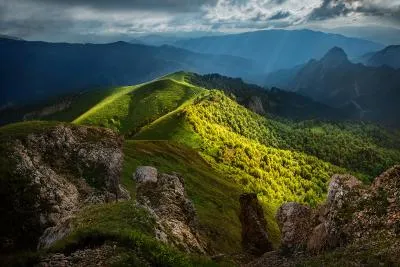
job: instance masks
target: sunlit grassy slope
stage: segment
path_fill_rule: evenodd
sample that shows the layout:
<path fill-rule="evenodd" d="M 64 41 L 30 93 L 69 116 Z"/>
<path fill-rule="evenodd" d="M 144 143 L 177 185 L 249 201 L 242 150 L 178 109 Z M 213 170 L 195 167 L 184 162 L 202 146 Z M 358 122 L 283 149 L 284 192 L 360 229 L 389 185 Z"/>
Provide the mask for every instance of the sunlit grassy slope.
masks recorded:
<path fill-rule="evenodd" d="M 241 191 L 255 191 L 272 214 L 280 204 L 287 201 L 297 201 L 314 205 L 323 200 L 328 180 L 333 173 L 350 172 L 367 181 L 389 167 L 400 161 L 399 142 L 399 133 L 390 133 L 376 126 L 367 124 L 333 123 L 311 121 L 305 122 L 294 122 L 260 116 L 250 111 L 219 91 L 207 90 L 190 85 L 187 78 L 190 73 L 179 72 L 159 79 L 149 83 L 132 88 L 101 102 L 74 122 L 78 123 L 105 126 L 118 130 L 128 139 L 143 140 L 168 140 L 183 144 L 197 150 L 213 169 L 221 173 L 226 180 L 238 186 Z"/>
<path fill-rule="evenodd" d="M 126 141 L 124 151 L 125 157 L 125 161 L 123 173 L 123 184 L 134 194 L 135 186 L 132 176 L 137 166 L 144 165 L 154 166 L 161 172 L 177 172 L 183 175 L 185 182 L 185 187 L 188 194 L 195 206 L 199 218 L 200 228 L 207 237 L 212 248 L 217 251 L 228 253 L 240 251 L 240 236 L 241 226 L 238 218 L 239 210 L 239 196 L 241 192 L 240 188 L 234 181 L 228 180 L 224 174 L 220 173 L 205 161 L 196 151 L 185 146 L 174 142 L 164 141 Z M 275 234 L 271 237 L 276 244 L 278 240 L 276 225 L 272 224 L 270 227 L 270 232 Z"/>
<path fill-rule="evenodd" d="M 196 95 L 205 90 L 186 83 L 183 79 L 183 74 L 176 73 L 151 82 L 135 86 L 117 88 L 114 93 L 104 99 L 73 121 L 77 124 L 96 125 L 112 128 L 126 135 L 131 135 L 135 133 L 145 126 L 180 107 Z"/>
<path fill-rule="evenodd" d="M 324 200 L 328 179 L 335 173 L 352 173 L 366 181 L 382 171 L 400 161 L 400 136 L 398 132 L 390 132 L 369 124 L 333 123 L 313 121 L 295 122 L 255 114 L 217 90 L 207 90 L 191 85 L 186 77 L 192 74 L 181 72 L 162 77 L 151 82 L 139 85 L 119 88 L 108 91 L 96 105 L 87 108 L 86 112 L 74 120 L 74 124 L 85 124 L 109 127 L 125 135 L 125 159 L 123 177 L 123 182 L 134 197 L 135 187 L 132 175 L 138 165 L 152 165 L 164 172 L 178 172 L 183 175 L 189 196 L 193 201 L 198 212 L 201 228 L 209 240 L 212 247 L 219 252 L 230 253 L 240 250 L 240 232 L 238 196 L 246 191 L 256 192 L 262 202 L 268 223 L 268 231 L 272 240 L 277 243 L 279 239 L 274 213 L 279 205 L 287 201 L 297 201 L 314 205 Z M 121 215 L 108 224 L 101 231 L 117 226 L 125 218 Z M 109 206 L 110 212 L 130 207 Z M 27 124 L 27 131 L 31 131 L 32 124 Z M 102 223 L 102 217 L 98 215 L 97 220 Z M 14 131 L 12 127 L 2 131 Z M 92 231 L 91 225 L 86 231 Z"/>

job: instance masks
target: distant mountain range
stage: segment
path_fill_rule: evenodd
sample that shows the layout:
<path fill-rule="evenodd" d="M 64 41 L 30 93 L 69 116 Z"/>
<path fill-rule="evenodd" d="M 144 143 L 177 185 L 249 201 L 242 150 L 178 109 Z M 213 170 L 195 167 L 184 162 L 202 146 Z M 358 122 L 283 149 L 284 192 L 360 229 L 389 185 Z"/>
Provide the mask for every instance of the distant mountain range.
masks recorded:
<path fill-rule="evenodd" d="M 386 66 L 380 67 L 372 67 L 350 62 L 345 52 L 341 48 L 335 47 L 328 52 L 321 60 L 311 60 L 306 64 L 292 69 L 279 71 L 268 75 L 265 84 L 271 86 L 276 86 L 308 96 L 318 101 L 334 107 L 339 107 L 353 112 L 358 109 L 361 119 L 380 121 L 389 124 L 399 124 L 398 114 L 400 114 L 399 102 L 400 98 L 400 71 Z"/>
<path fill-rule="evenodd" d="M 365 63 L 370 66 L 389 66 L 398 69 L 400 68 L 400 45 L 392 45 L 385 48 L 384 49 L 374 53 L 370 53 L 364 56 Z"/>
<path fill-rule="evenodd" d="M 335 46 L 342 47 L 351 58 L 360 56 L 366 53 L 376 51 L 382 49 L 384 45 L 361 39 L 346 37 L 342 35 L 319 32 L 308 30 L 268 30 L 260 31 L 250 32 L 220 36 L 204 37 L 178 41 L 173 45 L 183 48 L 202 53 L 224 54 L 243 57 L 253 60 L 259 64 L 260 68 L 260 73 L 268 72 L 285 68 L 291 68 L 297 65 L 306 63 L 312 58 L 319 59 L 330 49 Z"/>
<path fill-rule="evenodd" d="M 108 44 L 79 44 L 32 42 L 2 38 L 0 42 L 0 56 L 1 60 L 0 71 L 0 86 L 2 90 L 2 97 L 0 101 L 0 108 L 10 104 L 29 103 L 68 93 L 76 93 L 83 90 L 140 83 L 179 70 L 195 71 L 199 73 L 216 72 L 231 76 L 244 76 L 248 73 L 255 72 L 253 64 L 250 60 L 228 55 L 207 55 L 169 46 L 163 46 L 159 47 L 119 42 Z"/>

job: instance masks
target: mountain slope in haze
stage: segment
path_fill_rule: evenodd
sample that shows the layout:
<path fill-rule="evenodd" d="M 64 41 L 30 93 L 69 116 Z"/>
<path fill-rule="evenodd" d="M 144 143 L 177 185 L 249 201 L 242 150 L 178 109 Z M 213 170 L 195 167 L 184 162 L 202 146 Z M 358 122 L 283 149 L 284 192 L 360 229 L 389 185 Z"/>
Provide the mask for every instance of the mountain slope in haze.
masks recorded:
<path fill-rule="evenodd" d="M 18 107 L 14 106 L 0 111 L 0 124 L 3 124 L 25 120 L 56 120 L 60 121 L 87 120 L 99 125 L 111 127 L 118 119 L 122 115 L 130 113 L 132 117 L 118 125 L 114 125 L 115 129 L 125 128 L 124 133 L 131 131 L 136 127 L 140 127 L 146 121 L 137 118 L 133 111 L 136 110 L 143 114 L 148 111 L 152 114 L 159 114 L 154 110 L 161 104 L 154 101 L 164 101 L 161 105 L 170 107 L 168 103 L 177 97 L 188 99 L 189 95 L 198 91 L 199 87 L 207 89 L 216 89 L 221 90 L 241 104 L 255 112 L 263 115 L 268 114 L 294 120 L 314 119 L 342 121 L 351 118 L 351 113 L 316 102 L 309 98 L 293 92 L 284 91 L 276 88 L 268 89 L 252 84 L 248 84 L 239 78 L 232 78 L 217 74 L 211 74 L 201 75 L 193 73 L 178 72 L 161 78 L 155 83 L 147 83 L 135 86 L 120 87 L 97 90 L 90 90 L 77 94 L 66 95 L 62 97 L 48 99 L 41 104 Z M 150 101 L 144 101 L 145 105 L 136 102 L 136 94 L 153 91 L 147 98 Z M 122 110 L 120 115 L 109 116 L 111 110 L 118 110 Z M 91 115 L 90 109 L 97 109 L 96 118 Z M 153 88 L 147 92 L 148 86 Z M 137 91 L 137 87 L 144 87 Z M 162 91 L 156 88 L 163 88 Z"/>
<path fill-rule="evenodd" d="M 2 90 L 2 97 L 0 101 L 0 108 L 11 104 L 15 105 L 29 103 L 31 104 L 47 98 L 59 96 L 69 93 L 78 93 L 88 89 L 127 85 L 140 83 L 172 72 L 184 69 L 201 73 L 217 72 L 232 76 L 244 76 L 253 69 L 253 64 L 248 60 L 231 56 L 204 55 L 168 46 L 157 47 L 120 42 L 108 44 L 77 44 L 33 42 L 5 39 L 0 39 L 0 56 L 2 60 L 0 67 L 0 86 Z"/>
<path fill-rule="evenodd" d="M 278 82 L 276 77 L 267 77 L 267 84 L 274 84 L 278 83 L 284 88 L 310 97 L 317 101 L 333 106 L 342 108 L 347 111 L 358 115 L 359 119 L 370 120 L 383 123 L 394 126 L 399 126 L 399 107 L 398 103 L 400 100 L 400 71 L 389 67 L 370 67 L 359 64 L 354 64 L 349 61 L 347 55 L 341 48 L 335 47 L 328 51 L 322 59 L 318 60 L 312 60 L 300 68 L 294 71 L 284 79 Z M 280 74 L 274 74 L 279 77 Z"/>
<path fill-rule="evenodd" d="M 192 84 L 209 89 L 213 89 L 222 90 L 227 95 L 232 97 L 240 104 L 248 108 L 254 112 L 263 115 L 269 114 L 295 120 L 307 120 L 311 119 L 330 120 L 345 120 L 350 118 L 349 114 L 339 109 L 335 108 L 316 102 L 309 98 L 295 93 L 282 90 L 275 88 L 268 89 L 252 84 L 248 84 L 239 78 L 232 78 L 216 74 L 211 74 L 203 75 L 193 74 L 187 76 L 188 81 Z"/>
<path fill-rule="evenodd" d="M 367 65 L 372 66 L 385 66 L 385 65 L 393 68 L 398 69 L 400 68 L 400 45 L 391 45 L 377 52 L 369 54 L 365 56 L 366 62 Z"/>
<path fill-rule="evenodd" d="M 224 54 L 238 56 L 254 60 L 260 65 L 259 73 L 264 73 L 285 68 L 290 68 L 300 64 L 304 64 L 312 58 L 319 59 L 325 54 L 327 50 L 335 46 L 341 47 L 352 57 L 356 57 L 369 52 L 378 50 L 383 48 L 383 45 L 360 39 L 346 37 L 341 35 L 331 34 L 306 30 L 267 30 L 220 36 L 196 38 L 188 40 L 182 40 L 175 43 L 176 46 L 203 53 Z"/>

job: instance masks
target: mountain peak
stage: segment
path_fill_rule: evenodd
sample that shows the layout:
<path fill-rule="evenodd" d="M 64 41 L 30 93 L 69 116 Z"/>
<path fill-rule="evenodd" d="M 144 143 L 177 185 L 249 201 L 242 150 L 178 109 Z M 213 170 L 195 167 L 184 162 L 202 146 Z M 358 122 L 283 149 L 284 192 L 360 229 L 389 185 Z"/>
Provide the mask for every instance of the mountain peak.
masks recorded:
<path fill-rule="evenodd" d="M 333 66 L 349 62 L 348 57 L 344 50 L 342 48 L 338 47 L 335 46 L 327 52 L 321 60 L 322 61 L 328 63 L 328 64 Z"/>

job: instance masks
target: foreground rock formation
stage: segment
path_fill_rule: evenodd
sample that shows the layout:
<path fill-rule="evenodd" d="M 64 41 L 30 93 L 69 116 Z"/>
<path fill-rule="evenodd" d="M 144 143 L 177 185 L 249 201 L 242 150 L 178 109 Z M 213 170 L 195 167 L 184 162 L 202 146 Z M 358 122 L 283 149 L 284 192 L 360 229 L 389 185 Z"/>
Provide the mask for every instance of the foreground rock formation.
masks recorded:
<path fill-rule="evenodd" d="M 122 139 L 111 130 L 87 127 L 79 127 L 61 124 L 44 129 L 9 141 L 6 146 L 6 151 L 10 165 L 6 176 L 1 178 L 1 197 L 2 207 L 1 232 L 0 237 L 2 250 L 25 249 L 40 247 L 46 247 L 70 232 L 70 226 L 69 221 L 76 211 L 87 204 L 108 202 L 130 197 L 121 187 L 119 181 L 122 168 L 123 155 L 122 150 Z"/>
<path fill-rule="evenodd" d="M 137 168 L 134 177 L 136 181 L 137 191 L 137 199 L 138 203 L 146 207 L 155 218 L 157 224 L 156 235 L 158 239 L 177 248 L 187 252 L 206 253 L 206 246 L 199 233 L 196 212 L 192 203 L 187 197 L 184 186 L 184 179 L 177 173 L 169 174 L 159 173 L 156 168 L 147 166 L 142 166 Z"/>
<path fill-rule="evenodd" d="M 262 208 L 258 201 L 256 193 L 245 193 L 240 196 L 240 205 L 241 207 L 240 220 L 242 227 L 242 245 L 244 250 L 248 253 L 259 256 L 268 251 L 272 251 L 272 244 L 269 240 L 266 227 L 267 225 Z"/>
<path fill-rule="evenodd" d="M 250 266 L 262 266 L 274 264 L 285 266 L 293 266 L 302 262 L 313 261 L 322 263 L 325 258 L 319 255 L 334 252 L 332 255 L 346 264 L 354 264 L 351 266 L 372 266 L 376 264 L 386 266 L 400 266 L 400 164 L 388 170 L 376 178 L 370 186 L 366 186 L 354 177 L 349 175 L 334 175 L 330 181 L 326 203 L 314 209 L 297 203 L 287 203 L 281 206 L 277 213 L 277 219 L 282 233 L 282 247 L 286 256 L 278 252 L 268 253 L 259 259 L 250 264 Z M 331 261 L 323 266 L 333 266 Z M 287 258 L 288 251 L 292 256 Z"/>

